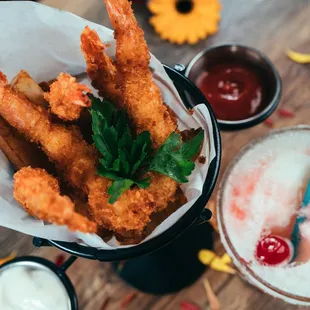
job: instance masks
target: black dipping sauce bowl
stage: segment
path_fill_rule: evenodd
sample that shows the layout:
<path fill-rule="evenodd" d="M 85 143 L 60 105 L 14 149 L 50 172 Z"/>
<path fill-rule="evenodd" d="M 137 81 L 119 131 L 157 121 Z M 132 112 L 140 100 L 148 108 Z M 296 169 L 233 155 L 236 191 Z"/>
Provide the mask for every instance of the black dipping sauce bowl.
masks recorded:
<path fill-rule="evenodd" d="M 218 123 L 221 130 L 238 130 L 252 127 L 262 122 L 270 116 L 274 112 L 278 105 L 281 97 L 282 85 L 280 76 L 277 70 L 270 60 L 261 52 L 253 48 L 245 46 L 233 44 L 225 44 L 223 45 L 215 46 L 204 50 L 194 57 L 186 68 L 185 75 L 199 87 L 197 84 L 199 78 L 204 72 L 208 72 L 209 69 L 217 65 L 226 64 L 241 64 L 249 68 L 256 74 L 260 81 L 263 97 L 262 95 L 261 109 L 249 117 L 247 118 L 235 120 L 226 120 L 217 118 Z M 212 101 L 209 97 L 207 100 L 212 106 Z M 204 89 L 208 90 L 208 84 L 206 84 Z"/>

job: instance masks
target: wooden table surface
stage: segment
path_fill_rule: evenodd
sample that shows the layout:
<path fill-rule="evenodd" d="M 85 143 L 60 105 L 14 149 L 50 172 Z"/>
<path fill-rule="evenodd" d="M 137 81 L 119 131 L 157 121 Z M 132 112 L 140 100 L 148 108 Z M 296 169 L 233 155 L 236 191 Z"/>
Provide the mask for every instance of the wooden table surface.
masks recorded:
<path fill-rule="evenodd" d="M 221 26 L 219 31 L 216 35 L 193 46 L 177 46 L 161 40 L 154 32 L 148 22 L 149 14 L 144 5 L 135 5 L 135 11 L 141 25 L 144 29 L 150 49 L 162 62 L 173 66 L 176 62 L 187 64 L 196 53 L 209 46 L 225 42 L 234 42 L 249 45 L 261 50 L 269 56 L 278 69 L 283 81 L 283 94 L 280 106 L 292 109 L 296 115 L 293 119 L 280 118 L 274 113 L 275 128 L 300 124 L 310 124 L 310 65 L 299 65 L 289 60 L 283 52 L 289 47 L 302 52 L 310 51 L 310 0 L 222 0 L 223 5 Z M 120 309 L 120 300 L 133 290 L 125 285 L 113 272 L 109 264 L 82 259 L 78 259 L 68 272 L 77 292 L 81 310 L 100 310 L 102 302 L 109 296 L 111 298 L 107 309 Z M 237 276 L 232 276 L 209 269 L 205 274 L 221 302 L 221 310 L 264 310 L 279 309 L 286 310 L 299 308 L 274 299 L 260 292 L 246 283 Z M 140 310 L 156 310 L 160 309 L 169 310 L 180 309 L 179 305 L 182 300 L 193 301 L 203 309 L 208 309 L 208 305 L 201 279 L 192 286 L 176 294 L 160 298 L 139 293 L 127 309 Z M 32 238 L 0 227 L 0 257 L 7 255 L 13 248 L 20 255 L 30 254 L 39 255 L 53 260 L 60 251 L 48 248 L 42 249 L 34 249 L 31 242 Z M 92 21 L 105 25 L 110 26 L 102 0 L 42 0 L 44 4 L 70 11 Z M 248 130 L 230 133 L 222 133 L 223 155 L 221 174 L 240 148 L 254 138 L 265 134 L 271 129 L 263 124 Z M 218 239 L 215 244 L 216 250 L 220 255 L 224 251 Z"/>

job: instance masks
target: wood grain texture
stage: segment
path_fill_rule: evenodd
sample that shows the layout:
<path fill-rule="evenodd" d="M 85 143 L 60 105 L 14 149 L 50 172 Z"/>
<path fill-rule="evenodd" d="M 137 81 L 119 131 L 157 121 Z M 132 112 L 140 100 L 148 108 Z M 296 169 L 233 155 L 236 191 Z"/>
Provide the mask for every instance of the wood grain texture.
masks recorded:
<path fill-rule="evenodd" d="M 220 29 L 216 35 L 200 42 L 194 46 L 177 46 L 161 40 L 154 32 L 148 21 L 150 15 L 144 5 L 134 5 L 135 11 L 139 21 L 145 32 L 146 38 L 151 50 L 162 62 L 172 66 L 177 62 L 187 64 L 195 54 L 205 48 L 215 44 L 233 42 L 249 45 L 259 49 L 266 53 L 278 68 L 283 81 L 283 95 L 280 105 L 292 109 L 297 115 L 291 119 L 280 119 L 275 112 L 273 116 L 276 128 L 300 124 L 309 124 L 310 106 L 310 65 L 299 65 L 292 62 L 285 56 L 284 52 L 287 47 L 303 52 L 310 51 L 310 0 L 233 0 L 222 0 L 223 8 Z M 111 268 L 110 264 L 78 259 L 74 265 L 69 269 L 68 274 L 76 288 L 81 310 L 99 310 L 103 301 L 109 296 L 111 300 L 106 310 L 120 309 L 120 300 L 133 290 L 120 281 Z M 246 283 L 237 276 L 222 274 L 212 270 L 208 270 L 205 275 L 209 280 L 220 300 L 223 310 L 271 310 L 275 309 L 290 310 L 299 308 L 289 305 L 265 295 Z M 139 294 L 126 309 L 136 310 L 169 310 L 180 309 L 179 305 L 182 300 L 194 301 L 204 309 L 209 309 L 201 279 L 191 287 L 177 294 L 160 298 L 143 294 Z M 110 26 L 102 0 L 42 0 L 43 4 L 69 11 L 97 23 Z M 19 255 L 30 254 L 38 255 L 54 260 L 60 250 L 48 248 L 33 249 L 31 242 L 32 238 L 10 230 L 0 228 L 0 256 L 5 256 L 13 249 L 17 250 Z M 240 149 L 252 139 L 266 134 L 270 129 L 263 124 L 251 129 L 232 133 L 222 133 L 223 145 L 223 156 L 221 174 L 232 159 Z M 216 243 L 216 249 L 218 253 L 224 253 L 223 249 L 218 239 Z"/>

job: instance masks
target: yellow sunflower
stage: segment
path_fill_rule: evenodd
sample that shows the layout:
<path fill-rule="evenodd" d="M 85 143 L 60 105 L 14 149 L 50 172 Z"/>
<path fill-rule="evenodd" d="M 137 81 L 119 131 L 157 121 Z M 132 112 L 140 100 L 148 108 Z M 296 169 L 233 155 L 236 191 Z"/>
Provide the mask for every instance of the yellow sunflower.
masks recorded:
<path fill-rule="evenodd" d="M 158 34 L 164 39 L 168 40 L 172 43 L 182 44 L 185 43 L 194 44 L 210 35 L 215 34 L 218 30 L 218 24 L 220 20 L 220 14 L 221 6 L 218 0 L 150 0 L 148 4 L 149 9 L 155 15 L 151 17 L 150 22 Z"/>

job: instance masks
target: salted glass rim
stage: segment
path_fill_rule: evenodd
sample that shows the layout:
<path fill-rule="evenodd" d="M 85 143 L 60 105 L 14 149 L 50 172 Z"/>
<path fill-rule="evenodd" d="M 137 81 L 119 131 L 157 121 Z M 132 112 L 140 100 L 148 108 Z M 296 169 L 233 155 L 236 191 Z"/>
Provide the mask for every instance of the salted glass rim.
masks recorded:
<path fill-rule="evenodd" d="M 259 289 L 265 292 L 262 288 L 267 289 L 267 293 L 274 297 L 283 298 L 284 296 L 286 301 L 289 300 L 297 305 L 297 301 L 304 305 L 310 305 L 310 297 L 306 297 L 287 292 L 272 285 L 259 276 L 246 264 L 242 263 L 243 260 L 229 238 L 229 234 L 225 224 L 223 212 L 223 198 L 227 183 L 228 178 L 237 164 L 240 162 L 246 153 L 262 142 L 276 135 L 299 131 L 310 131 L 310 125 L 296 125 L 298 126 L 289 127 L 273 130 L 266 135 L 257 138 L 253 140 L 248 144 L 244 146 L 229 164 L 226 169 L 222 177 L 217 195 L 216 204 L 217 224 L 218 222 L 219 231 L 222 243 L 230 256 L 232 256 L 234 262 L 237 262 L 236 266 L 241 274 L 249 282 Z M 263 288 L 259 285 L 259 284 L 263 284 Z M 248 279 L 249 275 L 251 279 Z"/>

